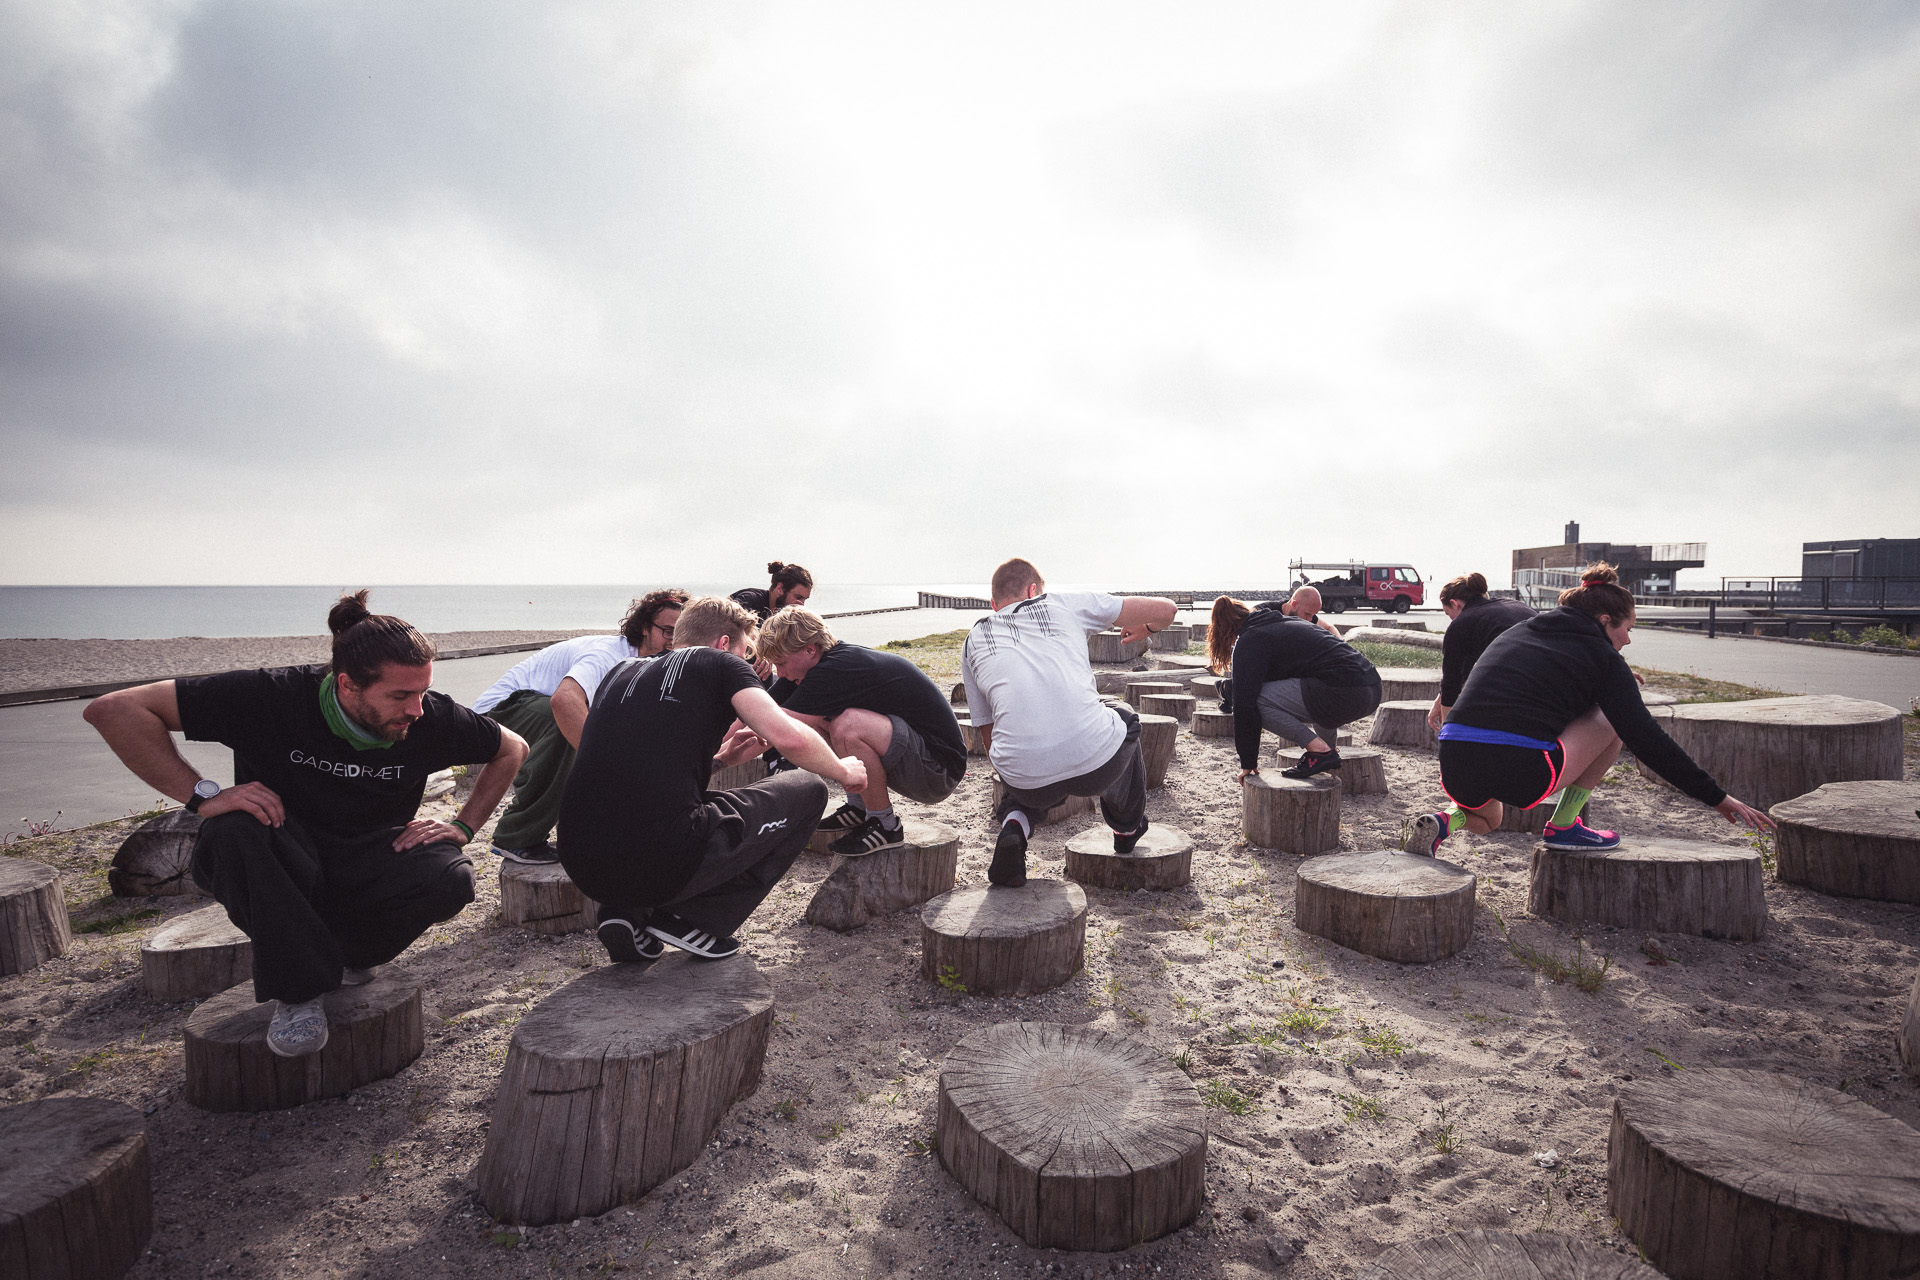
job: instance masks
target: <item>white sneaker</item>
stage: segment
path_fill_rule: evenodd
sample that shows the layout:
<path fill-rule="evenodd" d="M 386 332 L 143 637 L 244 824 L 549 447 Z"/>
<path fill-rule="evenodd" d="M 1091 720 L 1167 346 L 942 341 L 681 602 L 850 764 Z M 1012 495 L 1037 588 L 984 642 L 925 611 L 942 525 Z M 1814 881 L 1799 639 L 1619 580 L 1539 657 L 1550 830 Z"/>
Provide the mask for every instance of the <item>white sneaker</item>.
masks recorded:
<path fill-rule="evenodd" d="M 275 1055 L 291 1058 L 303 1057 L 320 1051 L 328 1041 L 328 1022 L 322 999 L 315 999 L 290 1005 L 277 1000 L 267 1036 L 268 1047 Z"/>
<path fill-rule="evenodd" d="M 376 975 L 374 968 L 358 969 L 350 968 L 343 968 L 341 979 L 342 985 L 349 986 L 365 985 L 373 980 Z"/>

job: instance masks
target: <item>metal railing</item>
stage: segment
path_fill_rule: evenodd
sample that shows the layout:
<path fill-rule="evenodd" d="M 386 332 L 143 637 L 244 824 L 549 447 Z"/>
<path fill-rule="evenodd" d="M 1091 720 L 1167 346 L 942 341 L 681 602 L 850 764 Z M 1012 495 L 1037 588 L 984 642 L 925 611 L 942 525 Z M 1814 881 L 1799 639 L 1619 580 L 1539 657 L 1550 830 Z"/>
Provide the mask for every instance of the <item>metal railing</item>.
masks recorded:
<path fill-rule="evenodd" d="M 1723 578 L 1720 603 L 1727 605 L 1790 611 L 1803 610 L 1836 611 L 1857 610 L 1920 609 L 1920 577 L 1820 577 Z"/>

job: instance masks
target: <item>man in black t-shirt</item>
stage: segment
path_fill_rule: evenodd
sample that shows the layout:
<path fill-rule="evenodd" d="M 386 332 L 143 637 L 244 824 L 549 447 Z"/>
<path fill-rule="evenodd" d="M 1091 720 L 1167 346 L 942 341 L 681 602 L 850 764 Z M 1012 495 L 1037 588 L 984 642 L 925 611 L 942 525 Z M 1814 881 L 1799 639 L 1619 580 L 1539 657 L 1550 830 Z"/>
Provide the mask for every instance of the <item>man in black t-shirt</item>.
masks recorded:
<path fill-rule="evenodd" d="M 729 598 L 754 614 L 762 624 L 775 612 L 788 605 L 804 605 L 809 599 L 814 586 L 812 576 L 804 567 L 776 561 L 767 564 L 771 584 L 766 588 L 744 588 L 732 593 Z"/>
<path fill-rule="evenodd" d="M 342 599 L 329 617 L 335 640 L 332 664 L 247 671 L 158 682 L 101 696 L 84 715 L 133 773 L 203 818 L 192 857 L 192 875 L 252 940 L 255 999 L 277 1003 L 267 1042 L 278 1055 L 294 1057 L 318 1051 L 328 1039 L 323 995 L 370 980 L 372 967 L 389 962 L 434 924 L 451 918 L 475 898 L 472 864 L 464 848 L 500 800 L 528 749 L 520 737 L 431 690 L 433 649 L 419 633 L 397 618 L 367 613 L 364 591 Z M 416 817 L 429 773 L 474 760 L 489 761 L 452 824 Z M 174 746 L 171 732 L 233 749 L 235 786 L 224 789 L 199 775 Z"/>
<path fill-rule="evenodd" d="M 890 789 L 922 803 L 938 803 L 949 796 L 966 772 L 966 748 L 949 701 L 925 673 L 905 657 L 836 640 L 820 615 L 792 605 L 777 612 L 762 628 L 755 648 L 780 677 L 770 694 L 789 714 L 827 735 L 835 752 L 857 757 L 866 768 L 868 784 L 864 791 L 849 791 L 847 802 L 821 822 L 821 828 L 844 832 L 829 847 L 836 855 L 859 856 L 904 844 L 904 825 L 892 808 Z"/>
<path fill-rule="evenodd" d="M 740 946 L 732 935 L 783 876 L 817 828 L 828 795 L 821 776 L 856 790 L 866 786 L 865 769 L 857 758 L 838 759 L 822 737 L 778 708 L 741 656 L 756 629 L 754 616 L 736 603 L 714 595 L 687 604 L 675 629 L 673 650 L 660 658 L 625 662 L 606 676 L 588 715 L 560 808 L 560 861 L 577 887 L 600 904 L 598 934 L 615 962 L 653 959 L 668 943 L 706 960 L 731 956 Z M 739 764 L 771 747 L 808 772 L 785 772 L 731 792 L 709 792 L 712 767 Z"/>

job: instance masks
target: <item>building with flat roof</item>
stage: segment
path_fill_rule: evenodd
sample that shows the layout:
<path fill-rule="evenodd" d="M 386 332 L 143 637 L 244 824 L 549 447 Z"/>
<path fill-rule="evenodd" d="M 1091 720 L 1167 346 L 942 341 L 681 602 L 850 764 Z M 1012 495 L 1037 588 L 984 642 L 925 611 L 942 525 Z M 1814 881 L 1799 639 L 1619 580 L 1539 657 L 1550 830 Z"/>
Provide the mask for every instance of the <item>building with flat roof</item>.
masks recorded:
<path fill-rule="evenodd" d="M 1538 574 L 1545 570 L 1578 570 L 1597 562 L 1612 563 L 1619 572 L 1621 584 L 1636 595 L 1672 594 L 1678 570 L 1704 567 L 1706 560 L 1705 542 L 1646 544 L 1628 544 L 1581 541 L 1578 521 L 1567 523 L 1562 544 L 1513 550 L 1512 557 L 1513 585 L 1520 590 L 1528 581 L 1539 581 Z"/>
<path fill-rule="evenodd" d="M 1920 577 L 1920 538 L 1901 539 L 1857 539 L 1803 543 L 1802 578 Z"/>

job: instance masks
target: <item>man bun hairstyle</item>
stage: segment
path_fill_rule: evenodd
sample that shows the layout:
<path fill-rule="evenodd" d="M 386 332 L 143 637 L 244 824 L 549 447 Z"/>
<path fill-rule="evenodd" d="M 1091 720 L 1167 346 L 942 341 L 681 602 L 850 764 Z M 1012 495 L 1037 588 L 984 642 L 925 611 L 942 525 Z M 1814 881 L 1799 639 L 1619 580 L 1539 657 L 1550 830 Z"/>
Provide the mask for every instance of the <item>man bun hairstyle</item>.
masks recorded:
<path fill-rule="evenodd" d="M 1030 561 L 1015 557 L 1007 560 L 997 567 L 991 578 L 991 600 L 995 604 L 1023 597 L 1029 585 L 1040 585 L 1044 590 L 1044 581 L 1038 569 Z"/>
<path fill-rule="evenodd" d="M 629 644 L 638 649 L 645 647 L 645 634 L 655 623 L 660 613 L 670 608 L 683 608 L 690 597 L 686 589 L 668 588 L 651 592 L 633 601 L 620 626 L 620 632 Z"/>
<path fill-rule="evenodd" d="M 389 663 L 409 667 L 428 666 L 437 656 L 433 645 L 410 624 L 394 616 L 372 614 L 367 607 L 368 589 L 343 595 L 329 611 L 328 624 L 332 637 L 331 672 L 347 677 L 356 687 L 364 688 L 376 683 L 384 666 Z"/>
<path fill-rule="evenodd" d="M 1562 591 L 1558 601 L 1561 606 L 1575 609 L 1597 619 L 1605 615 L 1617 624 L 1635 613 L 1635 605 L 1632 595 L 1618 584 L 1618 573 L 1613 565 L 1597 562 L 1583 570 L 1581 586 Z"/>
<path fill-rule="evenodd" d="M 1487 597 L 1488 585 L 1484 576 L 1477 571 L 1451 579 L 1442 587 L 1439 598 L 1442 604 L 1458 600 L 1465 604 L 1470 604 Z"/>
<path fill-rule="evenodd" d="M 819 644 L 823 650 L 832 647 L 837 642 L 826 622 L 819 614 L 800 606 L 786 606 L 772 614 L 760 627 L 756 642 L 756 652 L 759 657 L 774 662 L 781 661 L 811 644 Z"/>
<path fill-rule="evenodd" d="M 811 590 L 815 584 L 813 578 L 808 570 L 798 565 L 774 561 L 767 564 L 767 571 L 770 577 L 770 588 L 784 588 L 789 591 L 798 587 L 805 587 Z"/>
<path fill-rule="evenodd" d="M 758 617 L 727 596 L 704 596 L 686 603 L 674 630 L 673 642 L 675 648 L 706 647 L 723 635 L 730 635 L 734 638 L 733 652 L 743 656 L 747 640 L 758 625 Z"/>
<path fill-rule="evenodd" d="M 1252 609 L 1244 602 L 1232 597 L 1224 595 L 1216 598 L 1211 610 L 1208 637 L 1208 669 L 1216 675 L 1226 675 L 1230 669 L 1232 651 L 1237 637 Z"/>

